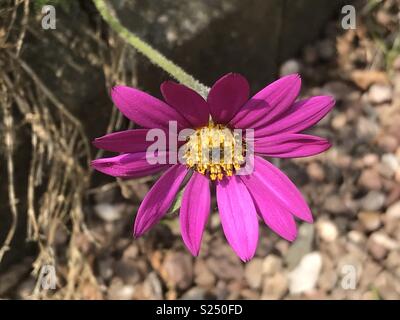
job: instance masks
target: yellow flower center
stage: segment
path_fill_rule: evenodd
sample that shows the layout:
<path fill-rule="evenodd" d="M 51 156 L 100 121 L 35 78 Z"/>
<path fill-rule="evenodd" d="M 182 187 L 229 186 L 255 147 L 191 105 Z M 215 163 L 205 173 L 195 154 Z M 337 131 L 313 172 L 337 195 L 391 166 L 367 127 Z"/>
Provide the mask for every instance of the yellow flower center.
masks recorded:
<path fill-rule="evenodd" d="M 188 137 L 185 147 L 183 158 L 184 158 L 187 166 L 200 173 L 208 176 L 212 180 L 220 180 L 225 176 L 232 176 L 236 170 L 239 170 L 245 161 L 246 146 L 241 134 L 230 129 L 223 125 L 210 122 L 207 126 L 198 129 Z"/>

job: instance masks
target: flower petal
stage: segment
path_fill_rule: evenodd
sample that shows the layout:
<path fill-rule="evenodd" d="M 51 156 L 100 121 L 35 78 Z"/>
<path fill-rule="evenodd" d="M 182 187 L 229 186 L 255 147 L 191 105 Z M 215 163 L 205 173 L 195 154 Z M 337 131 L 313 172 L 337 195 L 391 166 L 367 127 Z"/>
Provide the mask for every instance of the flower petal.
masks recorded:
<path fill-rule="evenodd" d="M 333 107 L 335 103 L 334 97 L 326 96 L 317 96 L 297 102 L 275 121 L 267 126 L 255 130 L 255 138 L 266 136 L 275 135 L 281 133 L 297 133 L 309 128 L 319 122 Z"/>
<path fill-rule="evenodd" d="M 230 122 L 235 128 L 253 128 L 255 129 L 264 126 L 286 111 L 294 102 L 300 92 L 301 82 L 299 75 L 294 74 L 283 77 L 272 83 L 260 91 L 255 95 L 244 105 Z"/>
<path fill-rule="evenodd" d="M 257 209 L 266 224 L 276 233 L 280 236 L 289 241 L 295 240 L 297 233 L 296 224 L 292 214 L 283 206 L 276 199 L 274 195 L 262 188 L 262 184 L 257 183 L 257 178 L 255 178 L 250 180 L 242 179 L 246 185 L 253 199 Z"/>
<path fill-rule="evenodd" d="M 244 261 L 249 261 L 254 255 L 256 250 L 258 239 L 258 220 L 256 210 L 251 197 L 246 187 L 238 176 L 232 176 L 217 183 L 216 190 L 218 207 L 223 230 L 228 242 L 238 256 Z"/>
<path fill-rule="evenodd" d="M 241 176 L 242 180 L 246 183 L 247 186 L 251 185 L 259 188 L 264 189 L 274 195 L 278 201 L 294 215 L 304 221 L 311 223 L 313 219 L 311 211 L 300 192 L 297 188 L 284 173 L 267 161 L 258 156 L 254 156 L 254 170 L 251 175 Z"/>
<path fill-rule="evenodd" d="M 249 97 L 249 85 L 246 79 L 239 74 L 234 73 L 230 73 L 217 80 L 210 90 L 207 100 L 209 104 L 212 117 L 215 123 L 226 124 L 232 119 L 241 107 L 245 104 Z"/>
<path fill-rule="evenodd" d="M 207 124 L 209 120 L 209 110 L 207 102 L 196 92 L 189 88 L 183 85 L 176 83 L 172 81 L 165 81 L 161 86 L 161 91 L 164 98 L 167 103 L 177 111 L 194 127 L 199 127 L 203 126 Z"/>
<path fill-rule="evenodd" d="M 182 202 L 180 210 L 180 222 L 182 237 L 185 244 L 191 253 L 196 257 L 199 253 L 202 236 L 210 211 L 210 196 L 209 179 L 200 173 L 194 172 L 185 188 L 182 198 Z"/>
<path fill-rule="evenodd" d="M 168 169 L 158 180 L 146 195 L 139 208 L 135 221 L 133 234 L 137 238 L 147 231 L 165 215 L 172 204 L 181 184 L 187 173 L 188 169 L 184 166 L 177 164 Z"/>
<path fill-rule="evenodd" d="M 327 150 L 331 145 L 327 139 L 315 136 L 303 134 L 281 134 L 279 135 L 266 137 L 255 140 L 254 147 L 256 153 L 271 157 L 286 158 L 290 158 L 303 157 L 315 155 Z"/>
<path fill-rule="evenodd" d="M 145 152 L 149 146 L 155 142 L 153 141 L 146 141 L 146 136 L 150 129 L 136 129 L 132 130 L 127 130 L 118 132 L 114 132 L 101 137 L 95 139 L 93 143 L 97 148 L 109 151 L 115 152 L 126 153 Z M 166 135 L 166 141 L 168 141 L 168 137 Z"/>
<path fill-rule="evenodd" d="M 145 176 L 153 174 L 168 168 L 169 164 L 150 164 L 149 159 L 150 155 L 146 156 L 146 152 L 140 152 L 138 153 L 127 153 L 112 157 L 96 159 L 91 162 L 92 167 L 97 170 L 105 174 L 117 177 L 136 178 Z M 168 154 L 169 153 L 165 152 L 166 159 L 168 159 Z"/>
<path fill-rule="evenodd" d="M 111 93 L 112 99 L 117 108 L 128 118 L 134 122 L 146 128 L 159 128 L 167 130 L 169 121 L 177 121 L 179 128 L 189 128 L 190 126 L 188 122 L 175 110 L 160 100 L 144 92 L 137 89 L 125 86 L 115 86 Z"/>

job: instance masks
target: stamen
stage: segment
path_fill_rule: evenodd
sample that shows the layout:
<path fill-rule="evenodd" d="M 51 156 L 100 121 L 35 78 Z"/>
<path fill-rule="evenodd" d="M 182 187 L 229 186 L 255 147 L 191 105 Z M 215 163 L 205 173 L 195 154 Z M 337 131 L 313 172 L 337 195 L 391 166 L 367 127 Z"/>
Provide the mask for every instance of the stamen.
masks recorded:
<path fill-rule="evenodd" d="M 232 176 L 236 170 L 239 170 L 244 163 L 245 159 L 246 146 L 240 134 L 231 130 L 223 125 L 210 122 L 207 126 L 197 129 L 188 139 L 185 145 L 186 149 L 183 157 L 188 167 L 193 169 L 202 174 L 208 176 L 212 180 L 221 180 L 225 176 Z"/>

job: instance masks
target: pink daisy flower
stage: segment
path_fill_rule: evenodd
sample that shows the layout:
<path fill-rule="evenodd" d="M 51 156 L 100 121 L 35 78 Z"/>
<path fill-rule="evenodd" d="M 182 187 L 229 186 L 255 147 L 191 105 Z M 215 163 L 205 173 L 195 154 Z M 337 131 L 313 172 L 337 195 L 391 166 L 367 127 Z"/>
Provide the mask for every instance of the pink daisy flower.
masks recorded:
<path fill-rule="evenodd" d="M 327 96 L 317 96 L 295 102 L 299 94 L 301 83 L 299 75 L 285 76 L 267 86 L 249 99 L 249 84 L 242 75 L 230 73 L 219 79 L 212 87 L 206 100 L 189 88 L 171 81 L 164 82 L 160 87 L 165 102 L 136 89 L 124 86 L 116 86 L 111 93 L 113 102 L 125 116 L 143 128 L 112 133 L 96 139 L 93 144 L 100 149 L 121 153 L 117 156 L 94 160 L 91 165 L 99 171 L 115 177 L 136 178 L 165 171 L 147 194 L 139 208 L 133 230 L 135 237 L 142 236 L 167 213 L 183 183 L 187 181 L 182 197 L 180 212 L 180 224 L 183 241 L 193 255 L 199 255 L 202 236 L 210 212 L 211 188 L 215 187 L 219 214 L 224 233 L 231 247 L 244 262 L 254 257 L 258 241 L 259 217 L 276 233 L 288 241 L 296 239 L 297 231 L 294 217 L 309 223 L 313 221 L 311 211 L 299 191 L 287 176 L 262 157 L 292 158 L 310 156 L 326 151 L 331 145 L 326 139 L 302 133 L 323 118 L 334 107 L 334 98 Z M 152 164 L 146 156 L 146 149 L 155 142 L 145 140 L 149 130 L 156 128 L 163 130 L 168 138 L 169 123 L 175 120 L 179 130 L 193 127 L 194 133 L 178 145 L 184 148 L 184 164 Z M 237 175 L 243 164 L 243 158 L 250 149 L 244 139 L 237 140 L 233 129 L 254 129 L 254 168 L 252 173 L 245 175 Z M 212 153 L 214 146 L 221 146 L 221 153 L 229 156 L 217 162 L 202 159 L 202 153 Z M 174 152 L 169 144 L 157 152 L 168 156 Z M 231 150 L 239 147 L 243 147 L 243 152 L 236 153 Z"/>

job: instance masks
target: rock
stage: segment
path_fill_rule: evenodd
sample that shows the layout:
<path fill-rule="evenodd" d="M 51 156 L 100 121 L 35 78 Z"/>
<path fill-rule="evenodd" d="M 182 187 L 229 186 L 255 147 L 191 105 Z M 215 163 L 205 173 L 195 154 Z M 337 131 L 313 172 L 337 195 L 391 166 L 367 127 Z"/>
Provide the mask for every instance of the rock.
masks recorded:
<path fill-rule="evenodd" d="M 290 59 L 282 64 L 280 68 L 280 76 L 283 76 L 291 74 L 300 73 L 301 69 L 301 65 L 300 64 L 297 60 L 293 59 Z"/>
<path fill-rule="evenodd" d="M 336 214 L 344 214 L 349 212 L 349 211 L 343 200 L 340 196 L 334 194 L 332 195 L 327 196 L 323 204 L 325 210 L 326 210 L 331 213 Z"/>
<path fill-rule="evenodd" d="M 205 290 L 201 288 L 197 287 L 193 287 L 187 291 L 182 295 L 181 300 L 204 300 L 205 298 Z"/>
<path fill-rule="evenodd" d="M 192 258 L 187 254 L 180 252 L 173 252 L 169 251 L 166 256 L 161 267 L 160 273 L 162 277 L 169 287 L 176 288 L 183 290 L 187 289 L 191 285 L 193 278 L 193 267 Z"/>
<path fill-rule="evenodd" d="M 328 269 L 323 271 L 320 276 L 317 283 L 318 283 L 318 287 L 324 291 L 328 292 L 335 288 L 336 285 L 338 280 L 338 275 L 335 269 L 334 268 L 330 268 Z"/>
<path fill-rule="evenodd" d="M 270 254 L 263 260 L 262 267 L 262 274 L 268 276 L 274 275 L 282 270 L 282 261 L 278 256 L 271 254 Z"/>
<path fill-rule="evenodd" d="M 359 139 L 368 140 L 370 140 L 376 137 L 376 136 L 379 132 L 380 128 L 376 121 L 362 116 L 360 116 L 357 121 L 356 124 L 356 134 Z"/>
<path fill-rule="evenodd" d="M 395 151 L 399 144 L 397 138 L 391 135 L 386 134 L 378 138 L 377 145 L 385 151 L 390 153 L 395 152 Z"/>
<path fill-rule="evenodd" d="M 393 176 L 400 167 L 400 163 L 398 159 L 394 154 L 389 153 L 382 155 L 380 170 L 381 174 L 388 178 L 392 178 Z"/>
<path fill-rule="evenodd" d="M 376 169 L 373 168 L 369 169 L 363 170 L 358 180 L 358 184 L 362 187 L 363 187 L 369 190 L 381 190 L 382 186 L 382 182 L 379 173 Z"/>
<path fill-rule="evenodd" d="M 296 240 L 290 247 L 285 257 L 285 261 L 288 266 L 288 269 L 291 270 L 296 267 L 303 257 L 311 251 L 314 238 L 314 226 L 310 224 L 303 224 L 299 227 L 298 236 Z"/>
<path fill-rule="evenodd" d="M 336 224 L 329 220 L 322 219 L 317 221 L 316 225 L 316 229 L 319 236 L 322 240 L 328 242 L 332 242 L 336 240 L 338 236 L 338 229 L 336 225 Z"/>
<path fill-rule="evenodd" d="M 163 294 L 162 285 L 160 280 L 155 272 L 150 272 L 146 278 L 143 284 L 143 291 L 144 299 L 159 300 L 163 298 Z"/>
<path fill-rule="evenodd" d="M 388 250 L 397 250 L 400 246 L 400 244 L 395 240 L 389 237 L 389 236 L 382 232 L 374 232 L 370 237 L 372 240 L 382 246 Z"/>
<path fill-rule="evenodd" d="M 325 178 L 325 174 L 324 169 L 319 163 L 315 162 L 311 162 L 307 167 L 307 173 L 310 177 L 312 179 L 320 182 L 324 180 Z"/>
<path fill-rule="evenodd" d="M 95 214 L 96 212 L 97 216 L 106 222 L 113 222 L 120 219 L 125 208 L 125 204 L 117 204 L 101 203 L 94 206 Z"/>
<path fill-rule="evenodd" d="M 292 271 L 290 273 L 288 277 L 289 279 L 289 291 L 292 295 L 310 292 L 314 289 L 317 283 L 321 269 L 322 265 L 322 258 L 319 252 L 313 252 L 304 256 L 301 260 L 298 266 Z"/>
<path fill-rule="evenodd" d="M 347 117 L 345 113 L 340 113 L 334 117 L 331 122 L 332 127 L 336 130 L 339 130 L 344 128 L 347 122 Z"/>
<path fill-rule="evenodd" d="M 99 274 L 104 280 L 108 280 L 113 276 L 114 272 L 113 265 L 114 267 L 114 260 L 112 257 L 108 256 L 103 259 L 99 259 L 98 263 L 97 261 L 97 266 Z"/>
<path fill-rule="evenodd" d="M 122 279 L 115 277 L 117 278 L 113 278 L 108 289 L 108 299 L 113 300 L 130 300 L 132 299 L 135 292 L 134 286 L 130 285 L 126 285 L 122 280 Z"/>
<path fill-rule="evenodd" d="M 389 219 L 399 219 L 400 217 L 400 200 L 399 200 L 388 207 L 385 213 L 385 216 Z"/>
<path fill-rule="evenodd" d="M 370 154 L 366 154 L 363 158 L 363 164 L 368 167 L 374 166 L 375 165 L 379 163 L 379 157 L 378 155 L 373 153 L 368 153 Z"/>
<path fill-rule="evenodd" d="M 116 263 L 115 262 L 114 271 L 116 276 L 120 278 L 126 283 L 133 284 L 137 284 L 141 279 L 141 274 L 139 270 L 136 265 L 137 261 L 131 260 L 121 260 Z"/>
<path fill-rule="evenodd" d="M 369 231 L 373 231 L 377 229 L 381 226 L 381 222 L 380 213 L 378 212 L 363 211 L 358 214 L 358 218 L 365 230 Z"/>
<path fill-rule="evenodd" d="M 275 300 L 283 298 L 286 293 L 288 290 L 288 279 L 286 275 L 282 273 L 276 273 L 276 274 L 269 276 L 266 277 L 263 282 L 261 299 L 266 300 Z"/>
<path fill-rule="evenodd" d="M 127 259 L 133 259 L 137 258 L 139 253 L 139 249 L 137 245 L 135 244 L 130 244 L 123 252 L 122 259 L 126 260 Z"/>
<path fill-rule="evenodd" d="M 366 238 L 365 238 L 364 234 L 360 232 L 355 230 L 351 230 L 347 235 L 350 241 L 356 244 L 361 244 L 365 243 Z"/>
<path fill-rule="evenodd" d="M 225 280 L 240 280 L 243 278 L 244 272 L 243 264 L 240 261 L 229 246 L 223 243 L 217 243 L 211 248 L 212 256 L 206 260 L 207 265 L 208 267 L 218 279 Z"/>
<path fill-rule="evenodd" d="M 244 275 L 246 280 L 251 289 L 256 289 L 260 288 L 261 284 L 262 276 L 262 272 L 263 260 L 260 258 L 254 258 L 248 262 L 245 266 L 245 270 Z"/>
<path fill-rule="evenodd" d="M 377 191 L 369 191 L 368 194 L 361 199 L 360 204 L 363 210 L 368 211 L 379 211 L 383 206 L 385 202 L 386 198 L 385 194 Z"/>
<path fill-rule="evenodd" d="M 368 97 L 370 102 L 374 104 L 381 104 L 386 102 L 390 102 L 392 98 L 392 90 L 391 86 L 382 84 L 372 84 L 368 92 Z"/>
<path fill-rule="evenodd" d="M 210 286 L 210 288 L 214 286 L 216 280 L 214 275 L 209 269 L 206 264 L 204 260 L 198 260 L 198 258 L 195 262 L 194 269 L 195 278 L 194 280 L 196 284 L 202 287 L 209 288 Z"/>

